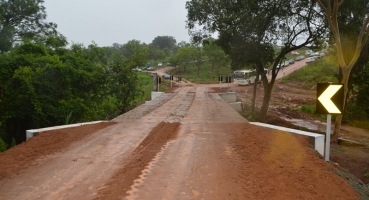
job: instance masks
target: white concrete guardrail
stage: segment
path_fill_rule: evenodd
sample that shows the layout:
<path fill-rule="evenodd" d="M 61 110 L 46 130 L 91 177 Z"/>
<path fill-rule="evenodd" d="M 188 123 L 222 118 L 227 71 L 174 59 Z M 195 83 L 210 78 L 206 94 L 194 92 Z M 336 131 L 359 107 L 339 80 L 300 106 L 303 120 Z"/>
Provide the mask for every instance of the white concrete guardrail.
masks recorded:
<path fill-rule="evenodd" d="M 324 155 L 324 146 L 325 136 L 320 134 L 304 131 L 288 128 L 273 125 L 257 122 L 250 122 L 250 124 L 251 124 L 268 128 L 275 129 L 291 133 L 296 134 L 298 134 L 308 136 L 313 140 L 314 144 L 314 149 L 319 152 L 323 157 Z"/>
<path fill-rule="evenodd" d="M 89 122 L 73 124 L 57 126 L 44 128 L 28 130 L 26 130 L 26 140 L 27 140 L 32 137 L 37 135 L 37 134 L 41 132 L 53 130 L 67 128 L 76 127 L 89 124 L 94 124 L 102 122 L 108 122 L 106 121 L 92 121 L 94 122 Z M 162 92 L 154 92 L 154 90 L 151 94 L 151 99 L 154 99 L 164 93 Z"/>
<path fill-rule="evenodd" d="M 104 122 L 108 122 L 106 121 L 92 121 L 94 122 L 89 122 L 73 124 L 57 126 L 44 128 L 28 130 L 26 130 L 26 140 L 27 140 L 32 137 L 37 135 L 37 134 L 41 132 L 53 130 L 67 128 L 76 127 L 89 124 L 94 124 Z"/>
<path fill-rule="evenodd" d="M 268 128 L 275 129 L 291 133 L 303 135 L 308 136 L 313 140 L 314 144 L 314 149 L 319 152 L 323 157 L 324 155 L 324 146 L 325 136 L 320 134 L 304 131 L 288 128 L 272 125 L 263 123 L 255 122 L 250 122 L 250 124 L 251 124 Z M 225 93 L 220 93 L 219 96 L 233 108 L 238 111 L 242 110 L 243 105 L 242 102 L 236 102 L 237 96 L 238 95 L 234 92 L 229 92 Z"/>

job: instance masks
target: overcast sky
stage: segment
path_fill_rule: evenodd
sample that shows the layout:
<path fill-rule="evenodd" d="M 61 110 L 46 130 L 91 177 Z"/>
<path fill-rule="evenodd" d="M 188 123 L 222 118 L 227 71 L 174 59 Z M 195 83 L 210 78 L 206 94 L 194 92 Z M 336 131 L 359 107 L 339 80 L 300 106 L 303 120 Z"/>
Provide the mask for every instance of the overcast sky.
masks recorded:
<path fill-rule="evenodd" d="M 176 39 L 177 43 L 183 41 L 189 42 L 189 36 L 185 24 L 187 13 L 185 6 L 186 0 L 93 0 L 45 0 L 44 6 L 46 7 L 47 17 L 48 21 L 58 24 L 58 31 L 67 37 L 69 43 L 83 43 L 86 47 L 94 41 L 99 46 L 110 46 L 114 43 L 124 44 L 130 40 L 135 39 L 148 44 L 157 36 L 172 36 Z"/>

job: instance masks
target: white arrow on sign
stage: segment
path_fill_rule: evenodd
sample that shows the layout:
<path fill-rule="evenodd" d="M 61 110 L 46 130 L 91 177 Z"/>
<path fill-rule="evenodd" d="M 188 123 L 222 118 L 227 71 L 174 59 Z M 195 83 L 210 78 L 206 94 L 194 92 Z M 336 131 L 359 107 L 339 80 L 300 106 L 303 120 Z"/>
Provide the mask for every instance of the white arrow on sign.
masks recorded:
<path fill-rule="evenodd" d="M 320 95 L 318 99 L 327 110 L 330 113 L 335 113 L 340 114 L 341 112 L 332 101 L 331 99 L 336 92 L 343 86 L 341 85 L 329 85 L 327 89 Z"/>

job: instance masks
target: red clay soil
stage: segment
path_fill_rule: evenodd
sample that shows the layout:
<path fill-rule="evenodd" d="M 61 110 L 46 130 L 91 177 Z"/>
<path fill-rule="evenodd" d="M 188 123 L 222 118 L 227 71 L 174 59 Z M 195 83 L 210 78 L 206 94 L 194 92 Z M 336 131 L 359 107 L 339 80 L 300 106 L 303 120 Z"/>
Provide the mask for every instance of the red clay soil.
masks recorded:
<path fill-rule="evenodd" d="M 56 185 L 57 189 L 49 186 L 58 181 L 50 177 L 36 180 L 41 183 L 27 189 L 28 194 L 37 194 L 34 189 L 47 194 L 51 194 L 61 186 L 65 189 L 63 194 L 69 194 L 65 198 L 80 197 L 77 199 L 121 199 L 125 198 L 148 199 L 327 199 L 361 199 L 355 191 L 345 180 L 334 173 L 334 166 L 322 160 L 312 148 L 308 138 L 270 129 L 260 127 L 249 124 L 237 113 L 213 94 L 207 94 L 205 89 L 197 88 L 196 98 L 186 103 L 191 103 L 182 123 L 169 123 L 159 122 L 146 133 L 144 128 L 145 120 L 159 120 L 172 115 L 172 107 L 180 117 L 185 110 L 179 105 L 184 104 L 189 92 L 185 92 L 165 104 L 155 113 L 147 114 L 145 118 L 132 123 L 126 123 L 119 131 L 114 129 L 112 137 L 103 137 L 107 144 L 113 140 L 120 140 L 114 147 L 120 145 L 129 148 L 132 143 L 132 151 L 128 151 L 120 157 L 120 162 L 109 165 L 110 160 L 106 159 L 103 164 L 116 170 L 106 180 L 99 183 L 87 182 L 83 179 L 62 182 Z M 34 164 L 34 159 L 58 152 L 64 152 L 71 148 L 71 143 L 78 142 L 83 143 L 88 135 L 105 128 L 114 123 L 102 123 L 42 133 L 26 142 L 0 154 L 0 199 L 5 199 L 5 195 L 14 195 L 10 192 L 6 194 L 6 190 L 18 192 L 19 186 L 23 180 L 22 172 Z M 74 166 L 81 172 L 80 177 L 87 171 L 87 165 L 92 167 L 98 163 L 80 160 L 82 162 L 75 162 Z M 100 185 L 88 194 L 80 189 L 93 184 Z M 52 159 L 44 165 L 52 166 L 59 159 Z M 95 151 L 112 151 L 108 147 L 104 148 L 96 147 Z M 137 127 L 137 133 L 133 129 L 128 133 L 123 131 L 132 126 Z M 142 140 L 134 140 L 128 138 L 144 135 Z M 216 114 L 221 111 L 228 117 L 222 118 Z M 41 168 L 33 168 L 30 172 L 40 172 Z M 62 172 L 52 170 L 55 175 Z M 68 174 L 72 180 L 74 174 Z M 65 168 L 70 167 L 62 163 Z M 87 143 L 92 146 L 96 143 Z M 14 197 L 19 197 L 17 192 Z M 143 129 L 139 131 L 141 125 Z"/>
<path fill-rule="evenodd" d="M 124 167 L 117 171 L 103 189 L 99 190 L 98 196 L 94 199 L 115 199 L 130 190 L 136 179 L 138 179 L 142 172 L 148 164 L 161 150 L 166 143 L 170 140 L 174 139 L 177 135 L 179 129 L 180 123 L 168 123 L 160 122 L 149 134 L 138 146 L 133 152 L 131 157 L 128 159 L 123 161 L 122 164 Z"/>
<path fill-rule="evenodd" d="M 9 178 L 13 176 L 21 173 L 21 171 L 27 168 L 33 164 L 33 161 L 41 157 L 62 151 L 67 147 L 74 142 L 82 140 L 88 135 L 93 133 L 98 130 L 103 129 L 115 123 L 116 122 L 105 122 L 95 124 L 85 125 L 78 127 L 69 128 L 50 131 L 46 131 L 39 134 L 35 137 L 30 138 L 27 142 L 24 142 L 0 154 L 0 181 L 5 178 Z"/>
<path fill-rule="evenodd" d="M 223 171 L 224 179 L 217 182 L 224 182 L 239 193 L 229 193 L 229 198 L 246 199 L 360 199 L 353 189 L 342 179 L 333 172 L 334 166 L 321 160 L 311 148 L 308 139 L 302 136 L 298 137 L 288 133 L 262 128 L 247 124 L 228 124 L 230 132 L 229 134 L 215 134 L 219 147 L 225 141 L 230 143 L 230 148 L 225 152 L 228 156 L 224 157 L 219 151 L 216 157 L 222 161 L 222 168 L 217 170 Z M 46 132 L 0 155 L 2 177 L 10 178 L 12 174 L 16 174 L 22 169 L 27 168 L 35 158 L 47 155 L 56 151 L 61 151 L 71 142 L 82 139 L 87 135 L 112 124 L 110 122 L 73 128 Z M 161 149 L 165 143 L 176 138 L 180 123 L 160 123 L 133 152 L 131 157 L 122 163 L 122 169 L 116 172 L 104 188 L 100 190 L 96 199 L 115 199 L 125 197 L 126 193 L 145 167 Z M 203 162 L 210 164 L 213 156 L 201 158 Z M 228 196 L 212 196 L 212 199 L 224 199 Z M 193 183 L 194 189 L 197 184 Z M 224 190 L 230 189 L 226 187 Z"/>
<path fill-rule="evenodd" d="M 304 83 L 296 82 L 281 83 L 277 81 L 274 86 L 272 97 L 270 102 L 270 106 L 268 111 L 269 119 L 267 123 L 276 125 L 286 127 L 325 134 L 324 130 L 315 130 L 311 131 L 304 127 L 300 127 L 284 120 L 279 117 L 279 113 L 288 118 L 312 120 L 326 121 L 324 119 L 318 118 L 315 116 L 302 111 L 301 110 L 301 106 L 306 105 L 314 105 L 316 100 L 316 88 L 306 89 L 303 84 Z M 341 168 L 347 170 L 361 180 L 365 184 L 369 184 L 369 131 L 367 130 L 343 124 L 341 127 L 341 137 L 353 141 L 363 144 L 362 146 L 357 146 L 345 143 L 337 144 L 332 144 L 330 157 L 332 162 L 338 163 Z M 231 90 L 236 92 L 242 101 L 249 103 L 253 92 L 252 86 L 244 86 L 242 87 L 234 85 Z M 256 102 L 259 108 L 261 106 L 263 90 L 260 88 Z M 219 88 L 211 88 L 220 92 Z"/>
<path fill-rule="evenodd" d="M 351 187 L 341 178 L 334 173 L 333 166 L 319 158 L 316 152 L 310 148 L 309 139 L 302 136 L 298 136 L 283 132 L 269 129 L 264 129 L 249 125 L 245 125 L 237 127 L 238 131 L 233 140 L 233 147 L 240 155 L 243 162 L 243 168 L 238 171 L 242 174 L 244 184 L 247 183 L 247 188 L 250 192 L 251 199 L 360 199 Z"/>

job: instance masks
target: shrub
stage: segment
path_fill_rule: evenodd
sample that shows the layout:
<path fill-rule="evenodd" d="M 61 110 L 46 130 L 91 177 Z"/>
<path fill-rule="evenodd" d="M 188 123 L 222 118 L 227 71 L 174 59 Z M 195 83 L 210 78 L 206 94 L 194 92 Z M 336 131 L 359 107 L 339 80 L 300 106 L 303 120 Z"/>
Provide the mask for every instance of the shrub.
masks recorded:
<path fill-rule="evenodd" d="M 7 150 L 7 145 L 0 137 L 0 152 L 3 152 Z"/>
<path fill-rule="evenodd" d="M 301 108 L 302 111 L 310 114 L 322 119 L 326 119 L 326 115 L 322 114 L 315 114 L 316 106 L 314 105 L 303 105 Z M 335 116 L 332 116 L 332 120 L 335 120 Z"/>

